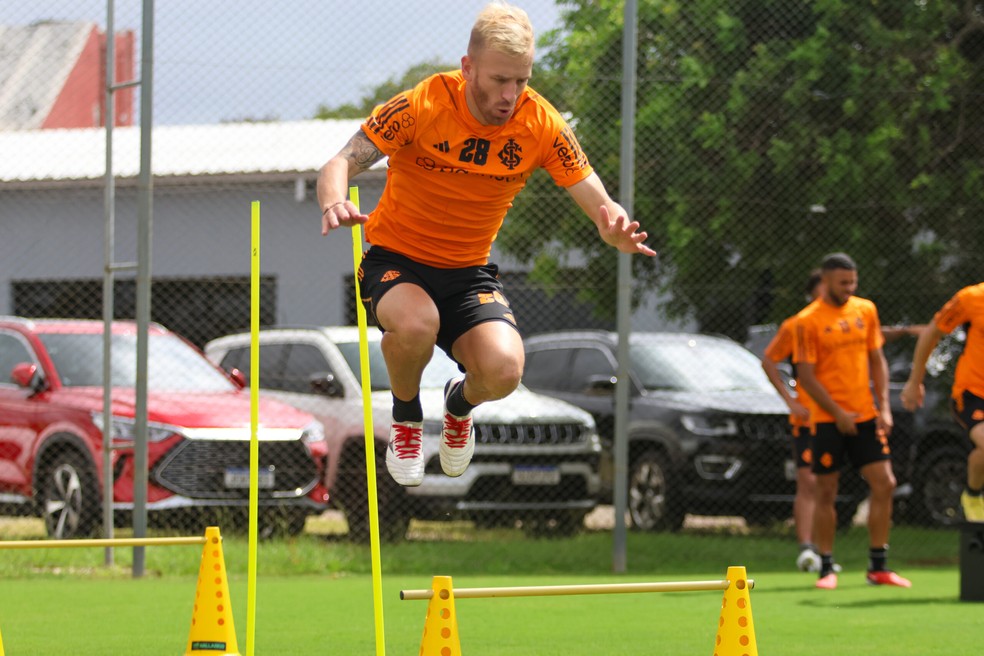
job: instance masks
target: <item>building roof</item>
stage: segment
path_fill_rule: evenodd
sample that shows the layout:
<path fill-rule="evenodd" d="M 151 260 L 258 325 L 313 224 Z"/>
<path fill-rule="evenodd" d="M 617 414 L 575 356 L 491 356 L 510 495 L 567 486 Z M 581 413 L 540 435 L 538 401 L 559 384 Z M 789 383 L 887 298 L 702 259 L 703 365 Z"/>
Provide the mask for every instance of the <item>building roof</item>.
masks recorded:
<path fill-rule="evenodd" d="M 227 176 L 313 173 L 344 146 L 361 124 L 362 120 L 311 120 L 288 122 L 241 123 L 155 127 L 152 136 L 152 167 L 155 178 L 199 176 Z M 101 180 L 105 174 L 105 129 L 0 131 L 0 153 L 17 155 L 0 157 L 0 181 L 8 183 L 91 181 Z M 138 176 L 140 149 L 140 128 L 134 127 L 116 127 L 113 132 L 115 176 L 125 178 Z M 384 160 L 373 168 L 385 168 Z"/>
<path fill-rule="evenodd" d="M 0 130 L 27 130 L 40 128 L 51 109 L 96 25 L 89 22 L 42 21 L 26 26 L 0 26 Z"/>

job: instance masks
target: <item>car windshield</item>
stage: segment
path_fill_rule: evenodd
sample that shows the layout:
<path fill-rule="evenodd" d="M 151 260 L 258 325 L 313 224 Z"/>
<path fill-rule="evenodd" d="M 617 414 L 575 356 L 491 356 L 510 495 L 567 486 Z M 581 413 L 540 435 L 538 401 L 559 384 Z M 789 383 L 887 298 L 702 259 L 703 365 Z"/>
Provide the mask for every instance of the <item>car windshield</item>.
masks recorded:
<path fill-rule="evenodd" d="M 236 389 L 235 385 L 193 348 L 176 336 L 168 334 L 150 334 L 148 342 L 148 390 L 153 391 L 226 391 Z M 39 336 L 53 362 L 63 385 L 70 387 L 103 386 L 103 335 L 99 333 L 46 333 Z M 137 335 L 112 335 L 112 383 L 114 387 L 136 387 Z"/>
<path fill-rule="evenodd" d="M 768 391 L 772 388 L 761 368 L 759 360 L 747 350 L 739 345 L 720 339 L 702 337 L 684 338 L 677 339 L 643 340 L 633 342 L 630 346 L 630 358 L 634 372 L 643 387 L 649 390 L 693 391 L 697 392 Z"/>
<path fill-rule="evenodd" d="M 443 388 L 448 379 L 460 375 L 456 364 L 440 349 L 435 348 L 433 356 L 424 371 L 420 385 L 422 389 L 435 388 Z M 384 391 L 390 389 L 389 377 L 379 341 L 368 342 L 370 362 L 370 379 L 372 391 Z M 358 342 L 340 342 L 336 344 L 361 386 L 361 372 Z"/>

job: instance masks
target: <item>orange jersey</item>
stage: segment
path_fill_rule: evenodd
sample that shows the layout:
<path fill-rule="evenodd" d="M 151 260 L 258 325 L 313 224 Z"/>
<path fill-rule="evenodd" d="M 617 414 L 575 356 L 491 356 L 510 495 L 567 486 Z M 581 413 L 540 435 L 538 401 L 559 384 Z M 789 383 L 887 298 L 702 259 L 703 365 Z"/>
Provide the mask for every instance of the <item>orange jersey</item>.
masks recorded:
<path fill-rule="evenodd" d="M 537 168 L 545 168 L 559 186 L 568 187 L 587 178 L 593 172 L 573 132 L 555 108 L 528 87 L 518 99 L 513 116 L 503 125 L 482 125 L 471 114 L 466 104 L 464 79 L 460 71 L 432 75 L 411 90 L 402 93 L 375 109 L 362 126 L 364 133 L 390 160 L 383 196 L 365 227 L 367 241 L 432 267 L 455 268 L 481 265 L 487 262 L 493 242 L 513 199 Z"/>
<path fill-rule="evenodd" d="M 976 285 L 965 287 L 954 295 L 934 317 L 934 323 L 939 330 L 945 333 L 950 333 L 959 325 L 969 323 L 964 349 L 957 364 L 952 392 L 955 399 L 960 399 L 965 390 L 984 399 L 984 282 Z"/>
<path fill-rule="evenodd" d="M 764 356 L 775 362 L 780 362 L 792 357 L 794 349 L 794 340 L 795 324 L 798 314 L 783 321 L 777 332 L 764 351 Z M 796 382 L 796 394 L 797 400 L 809 409 L 813 406 L 812 400 L 802 388 L 797 377 Z M 789 423 L 795 427 L 807 426 L 810 420 L 805 420 L 795 414 L 790 414 Z"/>
<path fill-rule="evenodd" d="M 848 412 L 858 413 L 857 423 L 873 419 L 877 412 L 871 388 L 869 352 L 881 348 L 884 342 L 876 307 L 870 300 L 852 296 L 844 306 L 836 307 L 821 300 L 805 308 L 797 317 L 795 334 L 794 363 L 813 363 L 817 380 L 836 404 Z M 812 400 L 809 405 L 812 421 L 817 423 L 834 422 L 834 417 Z"/>

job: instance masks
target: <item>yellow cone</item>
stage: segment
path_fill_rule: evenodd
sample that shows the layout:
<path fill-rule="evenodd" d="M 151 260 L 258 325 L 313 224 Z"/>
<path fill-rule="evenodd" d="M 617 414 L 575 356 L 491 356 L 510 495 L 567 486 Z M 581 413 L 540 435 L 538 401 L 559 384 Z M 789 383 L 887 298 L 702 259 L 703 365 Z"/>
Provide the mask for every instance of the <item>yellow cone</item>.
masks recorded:
<path fill-rule="evenodd" d="M 240 656 L 234 626 L 226 572 L 222 548 L 222 540 L 217 527 L 208 527 L 205 534 L 206 540 L 202 555 L 190 632 L 185 656 L 203 655 L 208 656 Z"/>
<path fill-rule="evenodd" d="M 722 607 L 714 652 L 714 656 L 758 656 L 751 607 L 747 575 L 744 567 L 729 567 L 726 575 L 730 585 L 724 592 Z"/>
<path fill-rule="evenodd" d="M 432 582 L 433 596 L 428 603 L 427 613 L 419 656 L 461 656 L 461 649 L 459 640 L 451 576 L 434 576 Z"/>

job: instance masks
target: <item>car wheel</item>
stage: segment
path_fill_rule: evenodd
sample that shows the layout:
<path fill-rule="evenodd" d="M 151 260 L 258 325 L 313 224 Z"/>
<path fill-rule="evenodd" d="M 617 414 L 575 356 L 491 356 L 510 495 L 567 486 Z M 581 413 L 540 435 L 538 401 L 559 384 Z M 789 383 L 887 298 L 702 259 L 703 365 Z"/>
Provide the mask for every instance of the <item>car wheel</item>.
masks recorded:
<path fill-rule="evenodd" d="M 65 450 L 44 456 L 46 461 L 39 477 L 39 503 L 48 536 L 53 539 L 68 539 L 91 536 L 98 526 L 100 502 L 98 486 L 95 473 L 83 457 L 75 451 Z"/>
<path fill-rule="evenodd" d="M 661 452 L 648 451 L 635 458 L 631 463 L 629 479 L 628 500 L 628 508 L 633 528 L 645 531 L 668 530 L 677 530 L 683 525 L 684 514 L 677 505 L 670 490 L 671 472 L 668 459 Z"/>
<path fill-rule="evenodd" d="M 931 452 L 924 458 L 913 497 L 907 504 L 908 518 L 915 522 L 940 526 L 951 526 L 960 522 L 963 518 L 960 502 L 960 497 L 967 475 L 967 452 L 956 447 L 943 447 Z"/>

